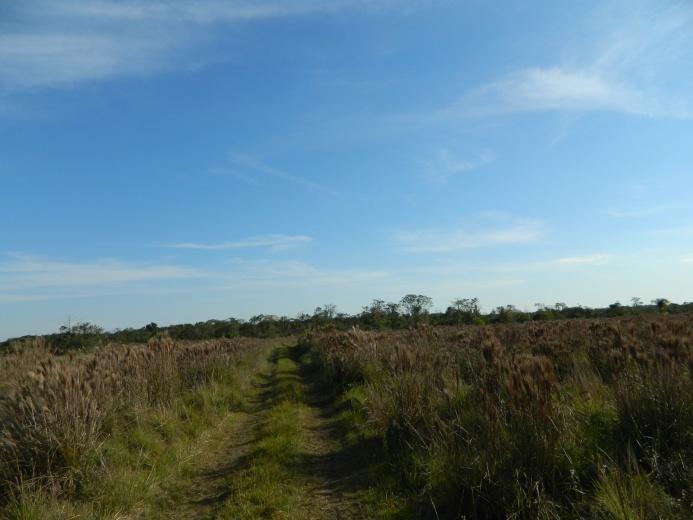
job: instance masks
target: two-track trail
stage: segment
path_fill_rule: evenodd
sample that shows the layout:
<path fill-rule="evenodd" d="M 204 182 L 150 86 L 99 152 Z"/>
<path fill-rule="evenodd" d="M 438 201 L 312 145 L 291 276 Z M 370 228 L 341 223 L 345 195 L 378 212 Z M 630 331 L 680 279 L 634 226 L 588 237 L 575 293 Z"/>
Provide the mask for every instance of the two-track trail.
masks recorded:
<path fill-rule="evenodd" d="M 165 518 L 197 519 L 214 518 L 244 519 L 265 518 L 288 519 L 340 519 L 363 518 L 364 514 L 357 497 L 366 487 L 364 475 L 350 449 L 344 447 L 331 407 L 314 388 L 313 375 L 302 358 L 300 348 L 292 346 L 279 346 L 257 367 L 251 383 L 247 386 L 243 411 L 234 413 L 212 438 L 207 449 L 187 469 L 162 504 L 161 516 Z"/>

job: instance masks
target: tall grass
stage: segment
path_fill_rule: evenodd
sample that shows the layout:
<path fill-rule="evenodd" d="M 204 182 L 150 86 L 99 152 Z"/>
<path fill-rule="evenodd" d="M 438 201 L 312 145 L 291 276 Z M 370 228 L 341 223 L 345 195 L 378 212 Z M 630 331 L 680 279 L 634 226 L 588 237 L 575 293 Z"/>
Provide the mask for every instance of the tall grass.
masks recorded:
<path fill-rule="evenodd" d="M 108 441 L 116 434 L 135 429 L 139 416 L 167 410 L 194 389 L 229 376 L 243 354 L 259 342 L 252 340 L 219 340 L 196 343 L 177 344 L 165 337 L 152 339 L 147 345 L 126 346 L 111 345 L 86 352 L 61 356 L 54 355 L 45 341 L 37 340 L 15 345 L 10 353 L 0 359 L 0 501 L 9 502 L 30 488 L 48 490 L 53 494 L 78 497 L 90 481 L 108 462 Z"/>
<path fill-rule="evenodd" d="M 317 333 L 304 338 L 327 379 L 345 390 L 358 386 L 365 392 L 363 410 L 368 422 L 384 439 L 385 453 L 411 495 L 417 516 L 460 518 L 689 518 L 693 513 L 693 316 L 624 319 L 571 321 L 456 328 L 420 328 L 398 333 L 370 333 L 355 329 L 348 333 Z"/>

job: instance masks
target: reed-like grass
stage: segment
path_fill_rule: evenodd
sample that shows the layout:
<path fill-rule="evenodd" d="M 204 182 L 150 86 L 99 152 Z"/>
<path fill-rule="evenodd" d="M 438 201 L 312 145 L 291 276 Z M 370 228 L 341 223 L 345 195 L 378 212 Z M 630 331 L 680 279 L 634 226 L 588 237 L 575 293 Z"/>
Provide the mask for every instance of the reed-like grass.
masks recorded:
<path fill-rule="evenodd" d="M 125 444 L 122 459 L 133 445 L 142 444 L 140 453 L 157 451 L 156 443 L 167 438 L 167 423 L 195 430 L 196 421 L 205 421 L 198 411 L 213 408 L 198 400 L 216 400 L 215 384 L 233 377 L 235 366 L 260 342 L 246 339 L 224 340 L 178 344 L 164 337 L 151 340 L 147 345 L 111 345 L 90 351 L 62 356 L 53 354 L 45 341 L 37 340 L 15 345 L 10 353 L 0 359 L 0 502 L 20 510 L 43 497 L 79 498 L 94 493 L 94 479 L 111 475 L 109 465 L 119 457 L 119 446 Z M 219 406 L 230 407 L 229 396 L 225 395 Z M 169 436 L 182 433 L 171 431 Z"/>
<path fill-rule="evenodd" d="M 693 317 L 692 316 L 570 321 L 456 328 L 417 328 L 407 332 L 377 333 L 363 331 L 315 333 L 304 338 L 326 379 L 348 391 L 360 386 L 365 395 L 362 410 L 369 424 L 384 439 L 385 455 L 396 469 L 411 497 L 417 515 L 444 518 L 690 518 L 693 513 Z"/>

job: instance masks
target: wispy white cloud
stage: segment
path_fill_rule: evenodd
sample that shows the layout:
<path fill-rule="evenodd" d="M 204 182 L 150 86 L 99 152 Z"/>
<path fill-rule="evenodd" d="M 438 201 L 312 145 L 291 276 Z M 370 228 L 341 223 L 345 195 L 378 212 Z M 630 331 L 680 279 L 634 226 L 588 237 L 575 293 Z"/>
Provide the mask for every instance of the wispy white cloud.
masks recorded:
<path fill-rule="evenodd" d="M 437 152 L 433 158 L 422 161 L 423 172 L 422 176 L 424 180 L 433 184 L 443 184 L 453 177 L 477 170 L 495 160 L 494 155 L 488 151 L 484 151 L 469 158 L 463 159 L 458 157 L 446 148 L 442 148 Z"/>
<path fill-rule="evenodd" d="M 337 12 L 345 9 L 369 7 L 407 13 L 411 8 L 431 3 L 424 0 L 375 0 L 366 4 L 359 0 L 294 0 L 290 2 L 273 0 L 201 0 L 192 2 L 120 0 L 106 0 L 87 2 L 75 0 L 60 1 L 39 0 L 30 2 L 19 2 L 3 6 L 4 28 L 0 40 L 0 87 L 9 90 L 67 85 L 87 80 L 99 80 L 125 74 L 147 74 L 170 68 L 184 68 L 199 65 L 200 53 L 188 52 L 213 40 L 213 29 L 222 24 L 236 24 L 275 18 Z M 205 55 L 205 61 L 215 59 Z"/>
<path fill-rule="evenodd" d="M 353 269 L 318 266 L 300 261 L 267 259 L 251 260 L 234 258 L 224 264 L 199 268 L 186 266 L 155 263 L 136 263 L 110 259 L 88 262 L 49 259 L 25 254 L 10 254 L 0 261 L 0 304 L 40 301 L 106 297 L 117 295 L 175 293 L 211 293 L 236 289 L 240 287 L 272 289 L 319 287 L 350 289 L 356 286 L 371 287 L 374 282 L 388 279 L 391 273 L 381 270 Z"/>
<path fill-rule="evenodd" d="M 55 296 L 50 294 L 18 294 L 6 293 L 0 292 L 0 304 L 7 303 L 17 303 L 39 301 L 44 301 L 56 298 Z"/>
<path fill-rule="evenodd" d="M 613 255 L 605 254 L 593 254 L 583 256 L 565 257 L 556 259 L 554 263 L 560 265 L 603 265 L 610 261 Z"/>
<path fill-rule="evenodd" d="M 245 183 L 249 184 L 256 187 L 261 186 L 262 184 L 255 175 L 247 173 L 243 171 L 236 168 L 213 167 L 208 170 L 210 174 L 219 177 L 224 177 L 231 176 L 236 178 L 240 180 Z"/>
<path fill-rule="evenodd" d="M 682 78 L 681 73 L 688 61 L 691 45 L 693 38 L 693 10 L 690 6 L 678 5 L 665 10 L 659 6 L 643 18 L 623 16 L 619 23 L 611 19 L 601 29 L 608 34 L 598 50 L 589 57 L 583 55 L 590 46 L 565 51 L 570 58 L 560 63 L 522 68 L 464 93 L 456 102 L 441 112 L 442 117 L 467 117 L 526 112 L 549 111 L 612 111 L 641 116 L 681 118 L 693 118 L 693 108 L 688 90 L 691 86 L 691 77 Z M 688 89 L 678 87 L 686 84 Z"/>
<path fill-rule="evenodd" d="M 681 258 L 681 262 L 688 264 L 693 264 L 693 254 L 691 254 Z"/>
<path fill-rule="evenodd" d="M 656 115 L 662 110 L 650 102 L 645 95 L 626 84 L 620 84 L 593 71 L 585 70 L 573 70 L 556 67 L 550 68 L 531 68 L 518 71 L 502 79 L 482 86 L 463 95 L 448 111 L 453 114 L 476 116 L 518 112 L 562 110 L 609 110 L 641 115 Z"/>
<path fill-rule="evenodd" d="M 331 195 L 339 195 L 336 191 L 328 187 L 301 176 L 286 172 L 268 165 L 253 157 L 241 154 L 231 153 L 229 156 L 229 160 L 235 169 L 241 168 L 246 174 L 247 172 L 268 176 L 302 186 L 309 189 Z"/>
<path fill-rule="evenodd" d="M 50 259 L 22 254 L 11 254 L 0 262 L 0 293 L 12 292 L 29 289 L 57 287 L 76 287 L 99 286 L 181 279 L 195 278 L 205 276 L 202 272 L 193 268 L 162 264 L 132 263 L 109 259 L 99 260 L 91 262 L 74 262 Z"/>
<path fill-rule="evenodd" d="M 87 5 L 76 0 L 61 2 L 56 8 L 59 12 L 77 17 L 113 19 L 131 21 L 184 21 L 202 24 L 251 20 L 318 13 L 329 13 L 351 8 L 358 9 L 390 9 L 406 14 L 410 14 L 435 2 L 435 0 L 340 0 L 292 0 L 288 2 L 280 0 L 198 0 L 194 2 L 182 2 L 154 0 L 145 3 L 131 0 L 120 1 L 106 0 L 91 2 Z"/>
<path fill-rule="evenodd" d="M 631 209 L 624 210 L 620 209 L 610 209 L 607 213 L 609 217 L 616 219 L 636 219 L 664 213 L 677 209 L 679 207 L 672 205 L 658 205 L 655 206 Z"/>
<path fill-rule="evenodd" d="M 272 234 L 252 237 L 240 240 L 212 244 L 196 243 L 189 242 L 165 245 L 163 247 L 170 248 L 185 249 L 208 250 L 225 250 L 255 248 L 268 248 L 274 251 L 284 250 L 296 246 L 308 243 L 312 240 L 310 236 L 302 235 Z"/>
<path fill-rule="evenodd" d="M 394 239 L 404 251 L 415 253 L 441 253 L 459 251 L 472 248 L 518 244 L 534 242 L 542 238 L 545 233 L 545 226 L 538 220 L 513 218 L 514 219 L 486 219 L 482 222 L 474 225 L 464 224 L 454 228 L 401 231 L 395 234 Z"/>
<path fill-rule="evenodd" d="M 656 236 L 662 237 L 683 239 L 693 237 L 693 225 L 688 223 L 676 226 L 653 229 L 650 233 Z"/>
<path fill-rule="evenodd" d="M 165 54 L 174 42 L 163 36 L 158 39 L 151 39 L 135 34 L 130 38 L 121 38 L 107 34 L 74 34 L 46 32 L 34 34 L 8 34 L 0 35 L 0 85 L 10 90 L 26 87 L 53 86 L 109 77 L 121 73 L 150 72 L 162 68 Z"/>
<path fill-rule="evenodd" d="M 309 0 L 301 0 L 290 2 L 262 1 L 235 1 L 205 0 L 193 2 L 150 1 L 145 3 L 128 1 L 119 2 L 105 0 L 87 3 L 73 1 L 63 2 L 55 9 L 60 13 L 78 18 L 135 21 L 182 21 L 204 24 L 221 22 L 250 20 L 329 10 L 336 8 L 328 2 L 323 3 Z"/>
<path fill-rule="evenodd" d="M 343 269 L 318 267 L 308 263 L 297 261 L 248 260 L 236 258 L 231 262 L 230 269 L 221 276 L 230 287 L 239 286 L 301 287 L 310 286 L 340 286 L 346 288 L 358 284 L 368 284 L 388 277 L 391 273 L 387 271 L 377 270 Z"/>

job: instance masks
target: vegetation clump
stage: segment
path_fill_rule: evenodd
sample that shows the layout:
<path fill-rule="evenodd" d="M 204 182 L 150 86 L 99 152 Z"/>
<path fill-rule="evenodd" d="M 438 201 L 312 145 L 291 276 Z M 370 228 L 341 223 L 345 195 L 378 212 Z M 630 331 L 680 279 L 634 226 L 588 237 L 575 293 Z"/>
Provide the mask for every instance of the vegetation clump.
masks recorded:
<path fill-rule="evenodd" d="M 177 424 L 176 416 L 189 423 L 204 419 L 205 405 L 212 414 L 212 407 L 196 400 L 214 397 L 208 391 L 216 382 L 233 377 L 239 361 L 259 343 L 250 339 L 221 340 L 192 343 L 177 343 L 167 337 L 157 337 L 142 345 L 110 345 L 87 352 L 71 352 L 66 355 L 55 355 L 47 343 L 41 339 L 15 344 L 12 352 L 0 358 L 0 504 L 26 499 L 28 495 L 45 493 L 59 497 L 85 497 L 93 480 L 110 473 L 112 459 L 122 438 L 142 454 L 159 441 L 166 442 L 167 425 Z M 150 422 L 159 424 L 152 431 L 144 427 Z M 229 408 L 228 396 L 220 405 Z"/>
<path fill-rule="evenodd" d="M 348 332 L 315 332 L 304 337 L 325 377 L 345 393 L 360 387 L 366 393 L 361 410 L 367 423 L 383 440 L 383 452 L 405 484 L 416 516 L 436 518 L 689 518 L 693 513 L 693 316 L 651 315 L 631 318 L 534 322 L 471 327 L 419 327 L 397 332 L 367 332 L 356 328 Z"/>

